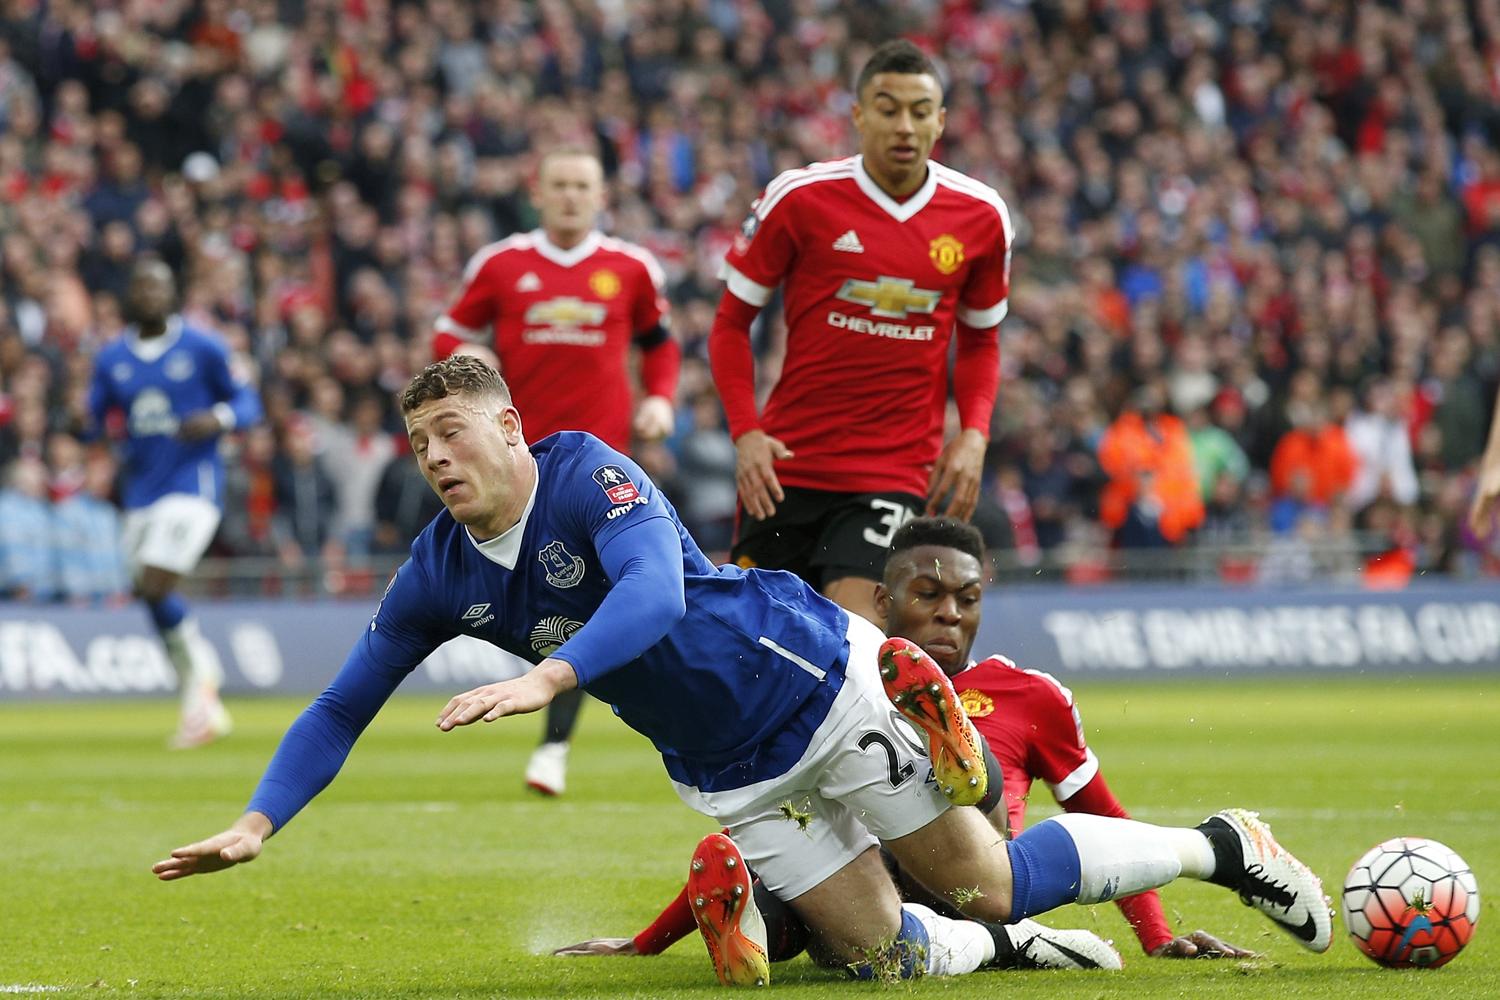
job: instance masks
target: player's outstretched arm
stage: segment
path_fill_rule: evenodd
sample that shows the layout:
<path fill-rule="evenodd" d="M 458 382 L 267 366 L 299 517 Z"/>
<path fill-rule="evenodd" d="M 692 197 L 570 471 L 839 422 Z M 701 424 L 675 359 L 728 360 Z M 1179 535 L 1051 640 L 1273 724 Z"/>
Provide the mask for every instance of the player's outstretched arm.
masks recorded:
<path fill-rule="evenodd" d="M 578 677 L 572 665 L 565 660 L 549 657 L 520 677 L 479 687 L 454 696 L 441 711 L 436 722 L 439 729 L 446 731 L 481 720 L 491 722 L 505 716 L 530 713 L 545 707 L 561 692 L 578 686 Z"/>
<path fill-rule="evenodd" d="M 929 480 L 927 515 L 936 514 L 942 498 L 951 492 L 951 498 L 943 514 L 965 520 L 971 517 L 976 507 L 987 442 L 983 434 L 974 428 L 968 428 L 946 443 L 934 466 Z"/>
<path fill-rule="evenodd" d="M 254 860 L 261 852 L 264 840 L 272 834 L 272 821 L 262 813 L 252 811 L 246 813 L 227 830 L 210 838 L 174 849 L 169 857 L 154 864 L 151 871 L 162 881 L 170 881 L 194 875 L 219 871 L 236 865 Z"/>

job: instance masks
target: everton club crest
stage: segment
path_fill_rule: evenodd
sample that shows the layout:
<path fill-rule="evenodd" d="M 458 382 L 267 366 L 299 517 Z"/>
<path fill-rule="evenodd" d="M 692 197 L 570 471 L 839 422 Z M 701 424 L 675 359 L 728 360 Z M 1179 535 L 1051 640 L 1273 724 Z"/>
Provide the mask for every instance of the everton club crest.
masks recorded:
<path fill-rule="evenodd" d="M 564 589 L 575 587 L 582 581 L 585 571 L 585 565 L 583 560 L 569 552 L 561 541 L 552 541 L 538 553 L 538 559 L 546 569 L 546 581 L 555 588 Z"/>

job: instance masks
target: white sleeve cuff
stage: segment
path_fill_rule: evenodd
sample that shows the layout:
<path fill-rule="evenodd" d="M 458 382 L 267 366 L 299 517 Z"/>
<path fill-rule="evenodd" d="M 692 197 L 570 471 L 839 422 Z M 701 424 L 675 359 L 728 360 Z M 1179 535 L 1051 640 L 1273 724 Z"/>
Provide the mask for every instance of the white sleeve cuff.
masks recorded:
<path fill-rule="evenodd" d="M 446 314 L 439 317 L 433 328 L 440 333 L 449 333 L 467 341 L 476 342 L 481 341 L 483 336 L 482 331 L 466 327 L 458 323 Z"/>
<path fill-rule="evenodd" d="M 235 429 L 237 422 L 233 408 L 227 402 L 219 402 L 212 407 L 212 411 L 225 431 L 231 431 Z"/>
<path fill-rule="evenodd" d="M 986 309 L 980 310 L 960 305 L 957 311 L 957 320 L 974 329 L 986 329 L 997 326 L 1008 313 L 1008 299 L 1002 299 L 999 303 Z"/>
<path fill-rule="evenodd" d="M 1052 792 L 1059 803 L 1066 801 L 1081 790 L 1098 774 L 1099 766 L 1097 759 L 1092 750 L 1085 748 L 1085 761 L 1059 782 L 1051 785 Z"/>
<path fill-rule="evenodd" d="M 775 289 L 760 284 L 750 279 L 726 262 L 721 267 L 720 276 L 725 282 L 730 292 L 748 304 L 758 308 L 763 307 L 768 303 Z"/>

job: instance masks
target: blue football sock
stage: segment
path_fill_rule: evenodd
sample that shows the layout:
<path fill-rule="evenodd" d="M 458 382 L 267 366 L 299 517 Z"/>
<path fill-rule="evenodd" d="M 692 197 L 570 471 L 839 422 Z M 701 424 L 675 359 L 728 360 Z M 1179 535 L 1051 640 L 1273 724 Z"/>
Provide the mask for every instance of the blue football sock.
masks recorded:
<path fill-rule="evenodd" d="M 911 979 L 922 975 L 926 972 L 928 952 L 930 944 L 928 932 L 916 915 L 903 908 L 901 915 L 901 925 L 895 940 L 885 958 L 886 963 L 893 958 L 899 960 L 899 979 Z M 858 980 L 872 980 L 877 977 L 874 962 L 868 962 L 852 964 L 848 967 L 852 977 Z"/>
<path fill-rule="evenodd" d="M 176 593 L 171 593 L 159 601 L 155 602 L 146 601 L 146 606 L 155 626 L 159 632 L 165 632 L 178 626 L 187 615 L 188 609 L 186 602 Z"/>
<path fill-rule="evenodd" d="M 1079 899 L 1081 875 L 1080 857 L 1073 839 L 1061 825 L 1056 823 L 1042 823 L 1025 831 L 1017 838 L 1006 843 L 1011 863 L 1013 886 L 1010 923 L 1042 913 Z"/>

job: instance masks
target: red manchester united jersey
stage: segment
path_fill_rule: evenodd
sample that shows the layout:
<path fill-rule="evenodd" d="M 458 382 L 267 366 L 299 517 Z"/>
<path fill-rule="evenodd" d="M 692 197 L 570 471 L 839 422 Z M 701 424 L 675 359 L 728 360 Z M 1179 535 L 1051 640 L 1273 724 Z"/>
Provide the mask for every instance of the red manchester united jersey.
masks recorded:
<path fill-rule="evenodd" d="M 1071 692 L 1048 673 L 1021 669 L 1005 657 L 996 655 L 972 666 L 951 678 L 964 708 L 1001 765 L 1009 820 L 1014 834 L 1024 829 L 1026 801 L 1033 778 L 1046 782 L 1059 803 L 1064 802 L 1090 783 L 1100 770 L 1097 759 L 1085 743 L 1081 721 Z"/>
<path fill-rule="evenodd" d="M 782 285 L 789 339 L 783 369 L 760 418 L 763 430 L 786 443 L 795 456 L 775 465 L 782 484 L 852 492 L 900 490 L 922 495 L 942 443 L 949 347 L 956 321 L 991 334 L 1006 312 L 1012 231 L 1007 208 L 994 189 L 932 161 L 924 186 L 900 203 L 893 199 L 870 178 L 858 156 L 785 172 L 766 187 L 725 260 L 724 275 L 729 291 L 751 305 L 763 306 Z"/>
<path fill-rule="evenodd" d="M 449 355 L 461 340 L 484 342 L 486 328 L 494 327 L 493 344 L 522 420 L 527 439 L 533 441 L 561 430 L 585 430 L 620 450 L 629 449 L 632 394 L 627 358 L 634 334 L 658 329 L 667 313 L 663 273 L 654 258 L 641 247 L 593 232 L 571 250 L 559 249 L 539 230 L 510 237 L 481 249 L 466 266 L 461 297 L 438 322 L 433 354 L 440 358 Z"/>

